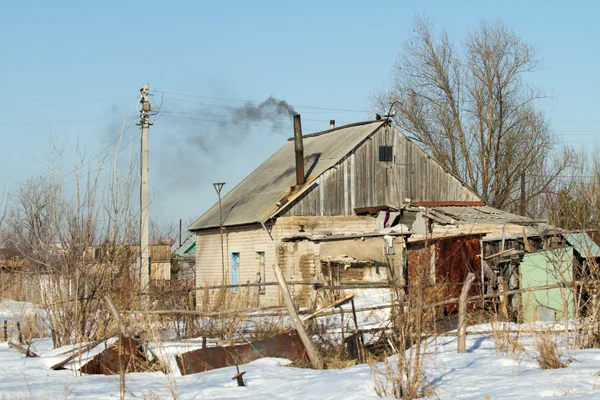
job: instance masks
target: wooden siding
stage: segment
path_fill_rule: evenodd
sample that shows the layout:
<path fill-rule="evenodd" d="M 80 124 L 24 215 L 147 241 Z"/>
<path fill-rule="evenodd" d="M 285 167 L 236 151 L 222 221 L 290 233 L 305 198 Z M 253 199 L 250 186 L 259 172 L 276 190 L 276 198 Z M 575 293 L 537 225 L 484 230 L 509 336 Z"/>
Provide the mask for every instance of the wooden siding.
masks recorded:
<path fill-rule="evenodd" d="M 276 245 L 260 225 L 243 227 L 236 227 L 235 230 L 226 229 L 224 233 L 224 254 L 227 285 L 231 280 L 231 253 L 240 253 L 240 283 L 255 283 L 256 275 L 259 270 L 259 261 L 257 253 L 262 250 L 265 254 L 265 273 L 267 282 L 275 282 L 275 277 L 272 265 L 277 262 Z M 198 287 L 209 285 L 220 285 L 222 280 L 220 232 L 218 228 L 197 232 L 196 259 L 196 283 Z M 279 305 L 279 292 L 277 286 L 266 286 L 266 293 L 259 296 L 260 305 Z M 202 296 L 201 290 L 196 296 Z"/>
<path fill-rule="evenodd" d="M 224 232 L 226 273 L 229 281 L 230 277 L 231 252 L 240 253 L 240 283 L 255 282 L 258 265 L 257 251 L 265 251 L 266 282 L 276 282 L 272 265 L 277 262 L 288 281 L 314 280 L 316 274 L 320 273 L 320 262 L 319 245 L 307 240 L 293 243 L 282 242 L 281 238 L 299 236 L 301 227 L 307 235 L 325 231 L 335 234 L 372 232 L 375 228 L 375 219 L 371 217 L 359 216 L 347 217 L 282 217 L 277 219 L 276 223 L 266 225 L 273 237 L 273 241 L 260 225 L 227 228 Z M 217 228 L 197 232 L 196 259 L 196 276 L 197 286 L 212 285 L 220 285 L 222 277 L 221 266 L 220 234 Z M 267 286 L 265 294 L 259 296 L 261 306 L 281 305 L 278 286 Z M 299 305 L 308 306 L 312 291 L 312 286 L 291 286 L 292 292 Z M 199 291 L 198 296 L 203 296 Z"/>
<path fill-rule="evenodd" d="M 282 216 L 319 216 L 354 215 L 354 208 L 387 204 L 400 203 L 406 198 L 416 201 L 477 201 L 481 199 L 452 175 L 448 173 L 421 149 L 393 127 L 387 126 L 377 131 L 336 165 L 319 176 L 314 187 L 292 202 Z M 379 146 L 393 146 L 393 161 L 389 163 L 379 162 Z"/>

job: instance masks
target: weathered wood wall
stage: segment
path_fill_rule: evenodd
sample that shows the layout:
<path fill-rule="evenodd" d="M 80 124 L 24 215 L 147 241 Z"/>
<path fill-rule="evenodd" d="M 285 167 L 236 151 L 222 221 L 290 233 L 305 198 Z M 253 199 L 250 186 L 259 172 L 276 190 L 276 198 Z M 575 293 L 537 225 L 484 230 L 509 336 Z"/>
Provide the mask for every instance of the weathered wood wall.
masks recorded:
<path fill-rule="evenodd" d="M 225 229 L 224 238 L 224 247 L 226 274 L 229 284 L 231 267 L 231 253 L 235 252 L 240 253 L 240 283 L 255 282 L 258 265 L 257 251 L 265 251 L 266 282 L 276 282 L 272 266 L 274 263 L 278 263 L 288 281 L 314 280 L 316 273 L 320 272 L 319 245 L 310 241 L 282 242 L 282 238 L 303 235 L 310 235 L 325 231 L 335 234 L 372 232 L 375 228 L 375 219 L 371 217 L 359 216 L 339 217 L 279 217 L 275 224 L 267 224 L 273 240 L 265 231 L 260 224 Z M 196 278 L 197 286 L 220 285 L 222 280 L 221 265 L 220 234 L 217 228 L 197 232 L 196 257 Z M 266 286 L 266 293 L 259 296 L 261 306 L 280 305 L 278 286 Z M 290 289 L 300 305 L 308 305 L 311 286 L 294 286 Z M 199 290 L 197 295 L 200 299 L 202 294 Z"/>
<path fill-rule="evenodd" d="M 479 201 L 479 197 L 452 175 L 448 173 L 421 149 L 392 126 L 386 126 L 377 131 L 333 168 L 328 170 L 318 178 L 315 186 L 290 205 L 284 216 L 317 216 L 354 215 L 353 208 L 397 203 L 409 198 L 415 201 Z M 392 146 L 393 156 L 392 162 L 379 162 L 379 146 Z"/>
<path fill-rule="evenodd" d="M 265 252 L 265 271 L 267 283 L 276 281 L 272 265 L 277 262 L 276 245 L 259 223 L 255 225 L 236 227 L 235 230 L 228 229 L 224 230 L 224 253 L 226 284 L 231 284 L 231 253 L 240 253 L 240 265 L 239 284 L 249 283 L 255 283 L 257 271 L 259 271 L 259 265 L 258 252 Z M 197 232 L 196 241 L 196 283 L 197 287 L 216 285 L 221 285 L 222 278 L 220 232 L 218 228 Z M 277 286 L 266 286 L 266 293 L 259 295 L 260 305 L 268 305 L 279 304 L 279 294 Z M 203 293 L 199 290 L 197 294 L 198 299 L 202 298 Z"/>

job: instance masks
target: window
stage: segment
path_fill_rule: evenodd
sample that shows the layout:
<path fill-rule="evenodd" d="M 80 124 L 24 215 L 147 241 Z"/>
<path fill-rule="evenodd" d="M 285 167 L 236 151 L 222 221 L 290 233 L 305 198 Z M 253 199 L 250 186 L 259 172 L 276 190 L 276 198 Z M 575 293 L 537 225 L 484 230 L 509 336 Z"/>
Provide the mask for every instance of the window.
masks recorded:
<path fill-rule="evenodd" d="M 258 283 L 262 283 L 259 287 L 259 294 L 265 294 L 266 292 L 266 286 L 263 284 L 266 282 L 265 261 L 265 252 L 260 251 L 262 252 L 257 252 L 258 264 L 257 279 Z"/>
<path fill-rule="evenodd" d="M 234 285 L 239 285 L 240 271 L 240 254 L 238 253 L 232 253 L 231 256 L 231 284 Z M 232 293 L 237 293 L 238 289 L 238 287 L 232 287 Z"/>
<path fill-rule="evenodd" d="M 379 161 L 382 162 L 392 162 L 393 160 L 393 146 L 379 146 Z"/>

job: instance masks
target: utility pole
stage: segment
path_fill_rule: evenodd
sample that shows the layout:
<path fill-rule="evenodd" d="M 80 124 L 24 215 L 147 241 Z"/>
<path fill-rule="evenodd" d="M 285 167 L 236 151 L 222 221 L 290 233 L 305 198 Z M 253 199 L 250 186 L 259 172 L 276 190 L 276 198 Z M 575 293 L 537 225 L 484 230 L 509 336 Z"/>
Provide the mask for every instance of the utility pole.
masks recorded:
<path fill-rule="evenodd" d="M 149 114 L 151 111 L 151 105 L 149 101 L 149 88 L 148 84 L 143 84 L 140 90 L 141 95 L 140 100 L 141 105 L 139 127 L 140 125 L 142 130 L 141 137 L 141 167 L 140 216 L 140 288 L 143 293 L 148 288 L 150 277 L 149 240 L 149 221 L 148 206 L 149 200 L 148 177 L 148 131 L 151 124 L 149 120 Z"/>

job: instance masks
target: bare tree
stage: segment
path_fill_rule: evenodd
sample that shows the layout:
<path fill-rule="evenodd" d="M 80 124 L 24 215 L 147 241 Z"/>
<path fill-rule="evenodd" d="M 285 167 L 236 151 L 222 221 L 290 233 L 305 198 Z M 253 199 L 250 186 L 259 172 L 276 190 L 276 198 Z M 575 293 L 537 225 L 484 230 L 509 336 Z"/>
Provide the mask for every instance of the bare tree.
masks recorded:
<path fill-rule="evenodd" d="M 490 24 L 484 21 L 466 37 L 461 48 L 457 48 L 446 32 L 436 35 L 432 24 L 418 18 L 414 22 L 413 36 L 406 44 L 393 70 L 393 81 L 391 89 L 376 96 L 376 105 L 386 112 L 392 105 L 398 111 L 394 119 L 400 128 L 424 145 L 425 149 L 449 171 L 457 176 L 479 193 L 488 204 L 500 208 L 524 211 L 525 205 L 545 190 L 572 162 L 570 150 L 554 155 L 553 150 L 557 143 L 544 114 L 536 105 L 536 101 L 546 96 L 544 92 L 525 83 L 524 76 L 541 68 L 541 63 L 533 46 L 526 43 L 501 23 Z"/>
<path fill-rule="evenodd" d="M 72 173 L 65 174 L 63 170 L 62 149 L 52 143 L 48 153 L 49 173 L 32 178 L 16 188 L 10 197 L 9 212 L 2 231 L 3 241 L 29 261 L 32 266 L 31 278 L 41 290 L 41 303 L 46 312 L 56 346 L 95 338 L 107 328 L 108 320 L 103 317 L 103 295 L 110 293 L 120 306 L 128 305 L 136 300 L 136 252 L 134 246 L 126 245 L 137 237 L 139 226 L 131 199 L 135 183 L 131 176 L 133 169 L 131 162 L 124 175 L 120 175 L 115 161 L 112 175 L 102 176 L 103 166 L 112 159 L 101 152 L 90 160 L 80 159 Z M 109 181 L 103 186 L 104 178 Z"/>
<path fill-rule="evenodd" d="M 589 156 L 582 152 L 579 156 L 577 164 L 568 170 L 568 172 L 550 186 L 543 198 L 545 208 L 549 210 L 547 214 L 549 221 L 555 226 L 569 230 L 595 230 L 600 229 L 600 158 L 599 154 L 600 148 L 596 147 Z"/>

